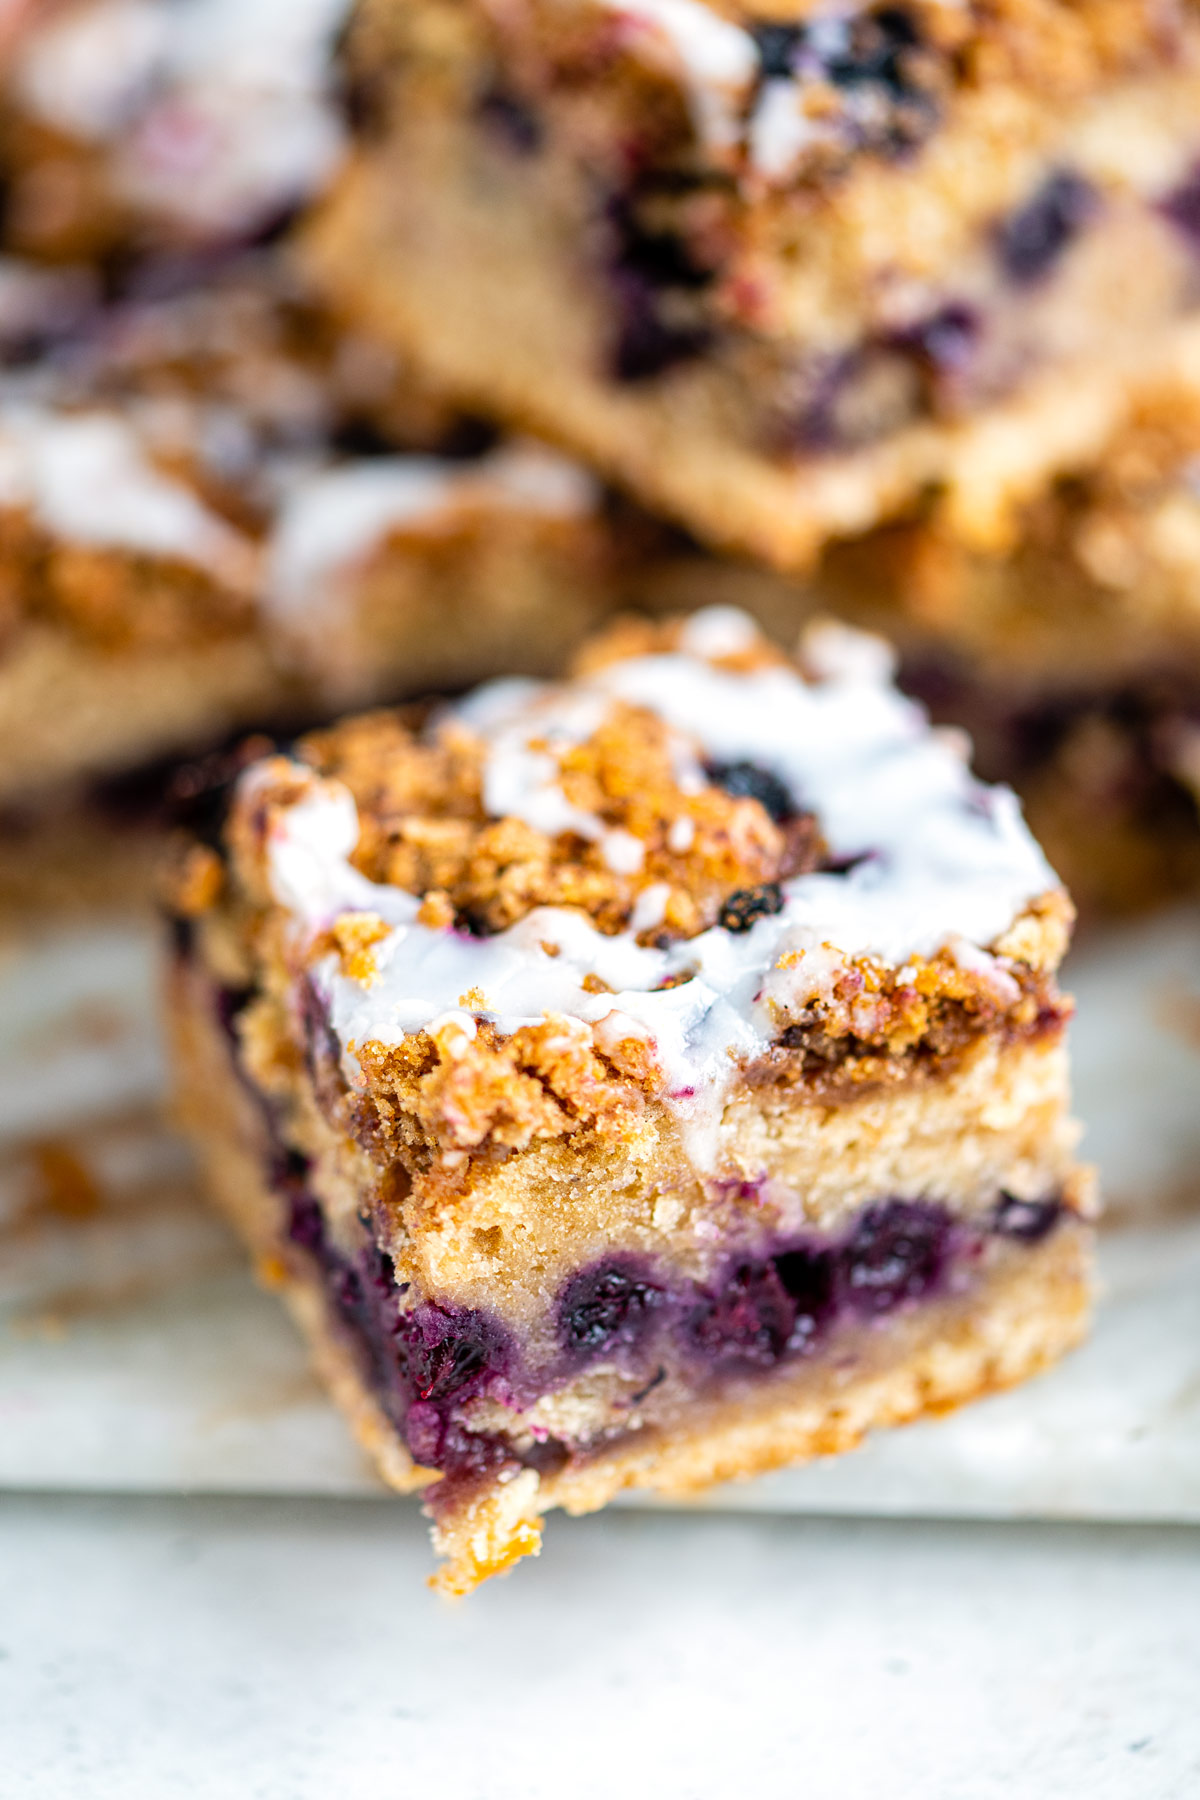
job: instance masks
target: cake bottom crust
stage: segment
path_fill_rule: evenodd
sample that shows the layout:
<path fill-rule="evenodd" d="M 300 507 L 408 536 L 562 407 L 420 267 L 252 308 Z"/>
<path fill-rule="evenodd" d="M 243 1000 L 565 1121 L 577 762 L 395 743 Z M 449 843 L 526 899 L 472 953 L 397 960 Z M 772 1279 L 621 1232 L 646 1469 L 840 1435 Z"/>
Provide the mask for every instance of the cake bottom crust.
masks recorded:
<path fill-rule="evenodd" d="M 498 1478 L 488 1487 L 433 1507 L 435 1545 L 445 1560 L 433 1582 L 445 1594 L 462 1594 L 539 1548 L 542 1515 L 554 1506 L 576 1515 L 599 1509 L 624 1488 L 641 1487 L 675 1498 L 858 1445 L 869 1430 L 941 1413 L 1037 1374 L 1081 1340 L 1090 1306 L 1090 1231 L 1069 1215 L 1040 1243 L 1010 1246 L 968 1293 L 928 1300 L 880 1328 L 865 1326 L 838 1340 L 835 1354 L 724 1385 L 718 1398 L 695 1401 L 669 1429 L 633 1432 L 550 1474 L 526 1468 Z M 232 1066 L 221 1029 L 184 974 L 176 978 L 171 1007 L 180 1113 L 202 1156 L 212 1196 L 254 1253 L 260 1279 L 280 1293 L 308 1344 L 316 1367 L 385 1481 L 405 1493 L 439 1482 L 439 1472 L 415 1463 L 364 1378 L 355 1349 L 337 1320 L 320 1277 L 279 1231 L 279 1198 L 269 1184 L 256 1105 Z"/>

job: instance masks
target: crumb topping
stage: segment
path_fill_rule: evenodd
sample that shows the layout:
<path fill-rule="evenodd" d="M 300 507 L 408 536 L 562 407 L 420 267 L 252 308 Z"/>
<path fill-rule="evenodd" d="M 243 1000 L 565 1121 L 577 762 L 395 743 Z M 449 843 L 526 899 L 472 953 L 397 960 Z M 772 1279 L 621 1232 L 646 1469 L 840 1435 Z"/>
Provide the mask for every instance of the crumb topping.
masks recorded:
<path fill-rule="evenodd" d="M 703 773 L 691 758 L 682 770 L 676 734 L 649 709 L 617 702 L 605 710 L 588 736 L 564 747 L 534 735 L 531 752 L 548 759 L 564 806 L 565 830 L 540 829 L 524 817 L 493 816 L 485 796 L 487 743 L 453 714 L 436 718 L 423 729 L 391 713 L 371 715 L 305 740 L 301 753 L 323 776 L 343 781 L 356 802 L 362 829 L 351 861 L 368 879 L 422 897 L 425 921 L 443 920 L 479 937 L 505 931 L 539 907 L 568 907 L 586 914 L 605 935 L 632 929 L 639 943 L 658 943 L 694 936 L 718 922 L 739 931 L 772 908 L 764 896 L 782 880 L 820 866 L 822 843 L 811 815 L 797 808 L 778 819 L 758 797 L 726 791 L 719 768 Z"/>
<path fill-rule="evenodd" d="M 337 364 L 329 322 L 271 266 L 247 255 L 205 291 L 93 308 L 76 338 L 0 375 L 0 640 L 28 621 L 53 624 L 105 649 L 177 645 L 265 627 L 288 668 L 311 669 L 345 596 L 381 556 L 393 551 L 439 555 L 444 547 L 485 537 L 499 516 L 536 532 L 591 519 L 600 498 L 593 478 L 565 458 L 519 439 L 470 457 L 422 451 L 345 455 L 368 402 Z M 448 421 L 404 416 L 408 385 L 390 368 L 378 374 L 399 443 L 407 438 L 448 444 Z M 375 392 L 373 416 L 384 412 L 384 394 Z"/>
<path fill-rule="evenodd" d="M 1026 1036 L 1058 1027 L 1066 1013 L 1051 980 L 1069 928 L 1070 909 L 1005 792 L 974 783 L 958 755 L 891 686 L 881 643 L 830 625 L 805 641 L 806 677 L 766 648 L 744 616 L 717 608 L 666 627 L 622 627 L 615 641 L 592 648 L 572 684 L 494 683 L 441 713 L 367 715 L 301 741 L 294 756 L 261 761 L 241 777 L 228 833 L 235 893 L 265 925 L 250 925 L 319 1012 L 345 1095 L 370 1093 L 370 1132 L 396 1143 L 429 1136 L 447 1149 L 511 1148 L 581 1129 L 605 1130 L 653 1097 L 673 1109 L 701 1164 L 738 1069 L 829 1093 L 934 1067 L 986 1033 Z"/>
<path fill-rule="evenodd" d="M 491 55 L 521 98 L 570 97 L 589 140 L 597 138 L 597 94 L 635 138 L 640 154 L 651 148 L 694 172 L 697 166 L 744 182 L 750 192 L 768 193 L 836 177 L 862 152 L 889 159 L 910 153 L 934 133 L 957 93 L 989 86 L 1070 99 L 1139 68 L 1168 64 L 1179 55 L 1187 18 L 1187 0 L 1172 0 L 1151 10 L 1115 0 L 990 0 L 948 5 L 942 0 L 905 0 L 902 5 L 850 0 L 834 9 L 810 0 L 510 0 L 506 5 L 473 8 L 496 39 Z M 411 25 L 387 15 L 398 9 L 366 7 L 357 28 L 364 79 L 395 33 L 412 32 L 424 55 L 451 56 L 467 28 L 460 9 L 426 2 Z"/>

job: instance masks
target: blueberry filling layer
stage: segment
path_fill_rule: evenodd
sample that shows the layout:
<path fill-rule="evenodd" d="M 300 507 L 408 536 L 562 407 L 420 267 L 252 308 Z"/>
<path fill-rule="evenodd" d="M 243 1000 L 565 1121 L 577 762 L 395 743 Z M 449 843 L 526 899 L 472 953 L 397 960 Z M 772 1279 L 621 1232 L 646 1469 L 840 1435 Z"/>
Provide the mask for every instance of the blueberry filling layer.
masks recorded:
<path fill-rule="evenodd" d="M 935 1203 L 889 1199 L 865 1208 L 841 1236 L 788 1238 L 752 1254 L 732 1254 L 712 1281 L 702 1284 L 644 1258 L 621 1256 L 597 1261 L 569 1277 L 553 1304 L 553 1350 L 533 1356 L 500 1320 L 483 1310 L 412 1298 L 363 1220 L 362 1244 L 351 1253 L 335 1245 L 307 1181 L 305 1160 L 285 1151 L 276 1156 L 272 1182 L 284 1203 L 286 1236 L 315 1264 L 342 1332 L 353 1344 L 370 1387 L 417 1462 L 444 1473 L 433 1497 L 436 1505 L 507 1466 L 553 1470 L 590 1447 L 545 1437 L 516 1444 L 500 1433 L 471 1425 L 472 1403 L 489 1401 L 521 1411 L 590 1371 L 614 1370 L 635 1386 L 624 1407 L 639 1406 L 671 1375 L 699 1398 L 720 1382 L 819 1355 L 837 1327 L 871 1324 L 966 1283 L 989 1238 L 1030 1246 L 1047 1238 L 1065 1213 L 1057 1199 L 1031 1202 L 1003 1194 L 989 1216 L 968 1225 Z"/>
<path fill-rule="evenodd" d="M 321 1207 L 305 1185 L 306 1165 L 290 1154 L 277 1160 L 274 1186 L 284 1200 L 286 1235 L 319 1269 L 328 1302 L 344 1334 L 351 1340 L 372 1391 L 418 1463 L 441 1470 L 460 1485 L 488 1477 L 515 1458 L 508 1444 L 496 1434 L 471 1430 L 461 1422 L 460 1409 L 473 1400 L 490 1399 L 509 1405 L 514 1397 L 507 1379 L 517 1360 L 510 1338 L 499 1321 L 479 1311 L 427 1302 L 407 1304 L 407 1286 L 396 1281 L 392 1260 L 364 1230 L 362 1247 L 351 1255 L 333 1245 Z"/>

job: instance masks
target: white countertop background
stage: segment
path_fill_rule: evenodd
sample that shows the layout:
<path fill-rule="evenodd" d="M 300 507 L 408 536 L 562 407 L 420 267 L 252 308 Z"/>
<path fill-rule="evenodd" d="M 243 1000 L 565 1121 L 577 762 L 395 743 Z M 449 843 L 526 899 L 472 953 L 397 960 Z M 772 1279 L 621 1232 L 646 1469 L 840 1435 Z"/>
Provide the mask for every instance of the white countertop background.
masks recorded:
<path fill-rule="evenodd" d="M 523 1800 L 1133 1800 L 1192 1800 L 1200 1791 L 1200 1542 L 1194 1530 L 1154 1528 L 957 1524 L 618 1513 L 550 1525 L 546 1555 L 453 1608 L 424 1589 L 429 1549 L 415 1508 L 381 1501 L 25 1497 L 0 1502 L 0 1790 L 9 1800 Z"/>

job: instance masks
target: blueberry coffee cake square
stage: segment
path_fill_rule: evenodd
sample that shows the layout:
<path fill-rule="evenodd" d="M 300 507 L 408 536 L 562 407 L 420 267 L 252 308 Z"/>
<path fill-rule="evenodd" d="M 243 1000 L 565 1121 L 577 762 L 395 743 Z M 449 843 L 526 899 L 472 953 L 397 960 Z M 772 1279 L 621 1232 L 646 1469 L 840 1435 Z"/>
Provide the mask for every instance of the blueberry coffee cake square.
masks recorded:
<path fill-rule="evenodd" d="M 706 540 L 793 568 L 806 564 L 828 537 L 853 535 L 935 493 L 948 525 L 973 542 L 996 543 L 1014 507 L 1101 441 L 1115 409 L 1151 374 L 1170 374 L 1200 334 L 1195 304 L 1200 253 L 1200 22 L 1190 0 L 902 0 L 837 0 L 386 0 L 359 0 L 347 36 L 354 151 L 310 237 L 310 256 L 330 291 L 468 403 L 556 439 Z"/>
<path fill-rule="evenodd" d="M 1089 1185 L 1073 1156 L 1064 1033 L 1070 1007 L 1055 984 L 1072 908 L 1006 792 L 971 777 L 959 738 L 941 735 L 892 686 L 886 645 L 837 625 L 813 628 L 794 663 L 769 647 L 742 613 L 712 608 L 681 622 L 621 622 L 584 650 L 570 681 L 498 680 L 455 702 L 353 717 L 254 762 L 210 797 L 203 830 L 181 846 L 173 886 L 172 1016 L 179 1106 L 216 1196 L 290 1305 L 333 1392 L 391 1484 L 426 1495 L 447 1591 L 462 1592 L 537 1548 L 545 1510 L 591 1511 L 631 1485 L 673 1496 L 855 1445 L 869 1428 L 935 1413 L 1038 1372 L 1081 1338 L 1089 1309 Z"/>

